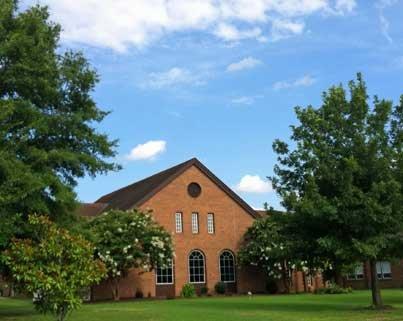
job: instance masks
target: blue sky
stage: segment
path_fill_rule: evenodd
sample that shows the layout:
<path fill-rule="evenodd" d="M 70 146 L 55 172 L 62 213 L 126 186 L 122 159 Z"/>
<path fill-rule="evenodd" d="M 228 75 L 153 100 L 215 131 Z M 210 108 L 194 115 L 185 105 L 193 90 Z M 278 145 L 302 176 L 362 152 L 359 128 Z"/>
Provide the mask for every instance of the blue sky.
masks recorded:
<path fill-rule="evenodd" d="M 88 202 L 96 200 L 99 196 L 193 157 L 197 157 L 229 186 L 235 188 L 244 199 L 255 208 L 261 208 L 264 201 L 279 209 L 280 201 L 267 182 L 276 160 L 271 148 L 274 138 L 289 139 L 290 125 L 296 123 L 293 106 L 320 105 L 322 92 L 332 85 L 353 79 L 358 71 L 363 72 L 370 93 L 397 101 L 403 89 L 403 1 L 307 0 L 303 1 L 289 0 L 203 0 L 182 1 L 178 0 L 83 0 L 79 1 L 51 0 L 39 2 L 50 6 L 53 19 L 63 25 L 62 47 L 82 50 L 99 73 L 101 80 L 93 95 L 100 108 L 113 111 L 98 128 L 120 141 L 117 160 L 125 167 L 120 172 L 80 180 L 77 189 L 79 199 Z M 38 2 L 25 1 L 23 6 Z"/>

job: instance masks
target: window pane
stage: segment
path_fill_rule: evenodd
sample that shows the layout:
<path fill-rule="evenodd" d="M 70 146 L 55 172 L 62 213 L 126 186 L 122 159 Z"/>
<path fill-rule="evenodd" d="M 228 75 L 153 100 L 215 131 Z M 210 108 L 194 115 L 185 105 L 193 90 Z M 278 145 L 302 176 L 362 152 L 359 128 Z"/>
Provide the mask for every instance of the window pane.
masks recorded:
<path fill-rule="evenodd" d="M 205 275 L 204 277 L 205 271 L 205 266 L 204 257 L 202 253 L 198 251 L 194 251 L 190 253 L 189 258 L 189 282 L 194 283 L 204 283 L 205 281 Z"/>
<path fill-rule="evenodd" d="M 207 226 L 208 232 L 209 234 L 213 234 L 214 232 L 214 215 L 213 213 L 209 213 L 207 216 Z"/>
<path fill-rule="evenodd" d="M 192 233 L 196 234 L 197 233 L 199 232 L 198 221 L 198 213 L 192 213 Z"/>
<path fill-rule="evenodd" d="M 168 266 L 162 267 L 157 267 L 156 270 L 156 280 L 157 284 L 169 284 L 173 283 L 173 266 L 172 261 L 171 261 Z"/>
<path fill-rule="evenodd" d="M 391 267 L 390 262 L 383 261 L 385 262 L 381 262 L 381 265 L 383 277 L 384 279 L 391 278 L 392 276 L 391 271 Z"/>
<path fill-rule="evenodd" d="M 221 281 L 224 282 L 235 282 L 235 262 L 234 257 L 232 253 L 228 251 L 225 251 L 221 253 L 220 258 L 220 267 Z"/>
<path fill-rule="evenodd" d="M 183 228 L 182 219 L 182 213 L 179 212 L 175 214 L 175 225 L 176 233 L 182 233 Z"/>

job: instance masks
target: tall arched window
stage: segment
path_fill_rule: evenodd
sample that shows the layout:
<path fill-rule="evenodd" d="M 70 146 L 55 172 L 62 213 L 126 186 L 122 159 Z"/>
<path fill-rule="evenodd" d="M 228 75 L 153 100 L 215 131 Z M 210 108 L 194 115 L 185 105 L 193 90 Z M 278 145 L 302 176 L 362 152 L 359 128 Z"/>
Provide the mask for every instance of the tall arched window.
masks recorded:
<path fill-rule="evenodd" d="M 222 282 L 231 283 L 235 282 L 235 261 L 234 256 L 232 252 L 227 250 L 224 250 L 220 255 L 219 259 L 220 265 L 220 277 Z"/>
<path fill-rule="evenodd" d="M 189 282 L 192 283 L 205 283 L 205 261 L 204 256 L 202 252 L 197 250 L 194 250 L 190 253 L 189 258 Z"/>

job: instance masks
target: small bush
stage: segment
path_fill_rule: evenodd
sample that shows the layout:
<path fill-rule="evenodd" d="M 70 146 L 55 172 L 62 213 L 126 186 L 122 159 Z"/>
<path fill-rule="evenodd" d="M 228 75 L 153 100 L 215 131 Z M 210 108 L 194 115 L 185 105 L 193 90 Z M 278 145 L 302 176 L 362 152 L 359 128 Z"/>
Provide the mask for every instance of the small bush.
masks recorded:
<path fill-rule="evenodd" d="M 144 297 L 144 295 L 142 291 L 141 290 L 137 290 L 135 293 L 135 298 L 140 299 Z"/>
<path fill-rule="evenodd" d="M 181 296 L 185 298 L 191 298 L 195 296 L 196 292 L 194 286 L 192 284 L 186 283 L 188 284 L 183 285 L 181 292 Z"/>
<path fill-rule="evenodd" d="M 345 294 L 350 293 L 352 292 L 352 288 L 350 287 L 345 288 L 341 287 L 336 284 L 331 284 L 327 287 L 315 289 L 315 294 Z"/>
<path fill-rule="evenodd" d="M 200 288 L 200 295 L 207 295 L 208 293 L 208 287 L 204 286 Z"/>
<path fill-rule="evenodd" d="M 278 287 L 276 281 L 272 279 L 268 279 L 266 283 L 266 292 L 270 294 L 276 294 L 278 291 Z"/>
<path fill-rule="evenodd" d="M 225 294 L 226 290 L 226 286 L 225 283 L 221 282 L 217 282 L 215 285 L 215 292 L 218 294 Z"/>

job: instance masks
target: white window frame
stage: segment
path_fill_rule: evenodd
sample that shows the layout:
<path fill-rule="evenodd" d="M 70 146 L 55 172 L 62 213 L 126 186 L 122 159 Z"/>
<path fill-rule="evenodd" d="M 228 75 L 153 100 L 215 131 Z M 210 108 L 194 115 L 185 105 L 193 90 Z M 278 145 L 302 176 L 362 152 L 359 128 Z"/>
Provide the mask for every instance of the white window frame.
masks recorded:
<path fill-rule="evenodd" d="M 183 231 L 183 216 L 182 212 L 176 212 L 175 215 L 175 229 L 176 233 L 182 233 Z"/>
<path fill-rule="evenodd" d="M 192 222 L 191 220 L 192 226 L 192 233 L 194 234 L 198 234 L 199 232 L 199 213 L 195 212 L 192 212 Z"/>
<path fill-rule="evenodd" d="M 359 264 L 361 265 L 357 265 L 352 273 L 347 274 L 347 280 L 363 280 L 364 278 L 364 269 L 363 264 Z"/>
<path fill-rule="evenodd" d="M 236 281 L 236 263 L 235 256 L 233 252 L 229 250 L 224 250 L 220 252 L 219 257 L 219 266 L 220 282 L 227 283 L 235 283 Z M 233 280 L 225 281 L 222 280 L 221 265 L 221 256 L 226 252 L 227 252 L 231 254 L 233 261 L 233 270 L 234 268 L 233 275 L 234 276 Z"/>
<path fill-rule="evenodd" d="M 208 213 L 207 216 L 207 230 L 208 234 L 214 234 L 215 232 L 215 226 L 214 213 Z"/>
<path fill-rule="evenodd" d="M 380 261 L 376 263 L 377 277 L 380 280 L 385 280 L 392 279 L 392 275 L 391 266 L 390 262 L 386 261 Z M 385 274 L 389 274 L 389 276 L 385 276 Z M 388 266 L 388 269 L 386 269 L 386 266 Z"/>
<path fill-rule="evenodd" d="M 155 268 L 155 279 L 156 285 L 171 285 L 175 283 L 175 277 L 174 264 L 173 260 L 171 260 L 170 269 L 171 267 L 172 275 L 172 282 L 158 282 L 158 267 Z"/>
<path fill-rule="evenodd" d="M 194 284 L 206 284 L 206 260 L 205 256 L 203 252 L 199 250 L 193 250 L 189 253 L 188 258 L 188 277 L 189 283 Z M 200 281 L 196 282 L 191 281 L 190 266 L 190 256 L 195 252 L 200 253 L 203 259 L 203 280 L 201 283 Z"/>

